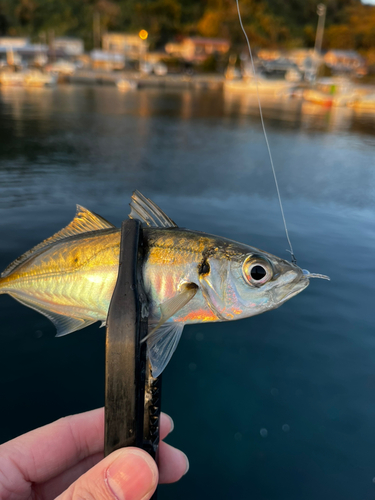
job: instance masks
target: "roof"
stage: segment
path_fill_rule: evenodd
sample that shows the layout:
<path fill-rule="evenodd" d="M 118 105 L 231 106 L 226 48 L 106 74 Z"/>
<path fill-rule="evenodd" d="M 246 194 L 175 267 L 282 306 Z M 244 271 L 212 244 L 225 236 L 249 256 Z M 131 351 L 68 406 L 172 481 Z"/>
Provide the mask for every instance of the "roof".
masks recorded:
<path fill-rule="evenodd" d="M 363 59 L 362 56 L 355 51 L 353 50 L 348 50 L 332 49 L 334 50 L 329 50 L 326 55 L 331 54 L 332 54 L 338 57 L 347 57 L 352 58 Z"/>
<path fill-rule="evenodd" d="M 190 40 L 195 43 L 198 44 L 204 44 L 219 45 L 226 44 L 230 45 L 230 44 L 229 40 L 225 39 L 215 38 L 195 37 L 188 37 L 188 38 L 184 40 Z"/>
<path fill-rule="evenodd" d="M 55 37 L 55 42 L 58 41 L 75 42 L 83 42 L 83 39 L 76 37 L 65 36 Z"/>
<path fill-rule="evenodd" d="M 145 41 L 140 39 L 138 34 L 134 33 L 115 32 L 108 32 L 101 35 L 104 37 L 117 37 L 132 38 L 136 38 L 142 41 Z"/>
<path fill-rule="evenodd" d="M 19 47 L 24 46 L 29 44 L 29 39 L 28 37 L 10 36 L 2 36 L 4 37 L 0 37 L 0 45 L 3 46 L 10 46 Z"/>

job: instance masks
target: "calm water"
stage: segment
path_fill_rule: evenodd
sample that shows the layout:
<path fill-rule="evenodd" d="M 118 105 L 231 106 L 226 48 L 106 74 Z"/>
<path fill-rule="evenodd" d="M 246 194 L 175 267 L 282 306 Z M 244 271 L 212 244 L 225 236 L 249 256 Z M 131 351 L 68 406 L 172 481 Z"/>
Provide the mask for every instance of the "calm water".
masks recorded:
<path fill-rule="evenodd" d="M 275 110 L 270 102 L 263 104 L 293 245 L 300 267 L 331 276 L 332 282 L 314 280 L 309 288 L 274 312 L 233 323 L 188 327 L 164 377 L 163 409 L 174 416 L 176 427 L 168 442 L 183 449 L 190 457 L 191 471 L 179 484 L 161 487 L 160 500 L 224 498 L 268 500 L 366 500 L 375 498 L 375 334 L 374 330 L 375 250 L 375 119 L 346 110 L 327 110 L 286 101 Z M 68 223 L 73 218 L 76 202 L 99 213 L 117 225 L 127 216 L 130 194 L 136 188 L 155 201 L 181 226 L 222 235 L 286 257 L 286 243 L 262 133 L 252 98 L 224 97 L 221 93 L 148 91 L 122 94 L 114 88 L 65 87 L 54 89 L 0 90 L 0 268 Z M 104 399 L 104 331 L 95 326 L 63 338 L 54 339 L 54 328 L 48 320 L 4 295 L 0 297 L 1 336 L 0 385 L 2 403 L 1 442 L 65 415 L 101 406 Z"/>

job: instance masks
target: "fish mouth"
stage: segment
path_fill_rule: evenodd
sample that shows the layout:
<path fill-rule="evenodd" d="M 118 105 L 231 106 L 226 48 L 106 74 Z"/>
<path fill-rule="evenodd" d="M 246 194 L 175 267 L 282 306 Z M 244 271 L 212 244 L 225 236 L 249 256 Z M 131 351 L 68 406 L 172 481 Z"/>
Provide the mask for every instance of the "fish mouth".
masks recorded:
<path fill-rule="evenodd" d="M 308 286 L 310 282 L 308 277 L 304 273 L 302 269 L 297 266 L 293 266 L 292 270 L 290 268 L 282 275 L 281 282 L 275 291 L 275 301 L 279 306 L 296 295 L 302 291 Z"/>
<path fill-rule="evenodd" d="M 310 283 L 310 278 L 318 278 L 327 280 L 331 280 L 328 276 L 320 274 L 315 273 L 311 273 L 307 270 L 298 268 L 293 271 L 297 271 L 297 275 L 286 287 L 286 288 L 290 287 L 290 291 L 286 293 L 284 292 L 285 288 L 280 290 L 280 295 L 283 294 L 280 298 L 280 303 L 283 303 L 298 294 L 306 288 Z"/>
<path fill-rule="evenodd" d="M 292 288 L 287 294 L 283 296 L 282 301 L 283 302 L 284 302 L 290 299 L 298 294 L 306 288 L 310 283 L 309 279 L 307 278 L 302 277 L 302 280 L 301 278 L 296 282 Z"/>

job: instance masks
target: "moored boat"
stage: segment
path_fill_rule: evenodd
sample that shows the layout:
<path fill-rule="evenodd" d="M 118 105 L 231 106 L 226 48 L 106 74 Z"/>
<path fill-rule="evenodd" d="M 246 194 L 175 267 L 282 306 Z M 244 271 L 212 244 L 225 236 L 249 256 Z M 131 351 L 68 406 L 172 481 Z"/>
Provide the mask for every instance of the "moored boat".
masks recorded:
<path fill-rule="evenodd" d="M 42 73 L 41 71 L 37 70 L 24 70 L 18 72 L 4 71 L 0 73 L 0 84 L 3 86 L 11 86 L 34 87 L 39 87 L 55 85 L 57 81 L 57 76 L 53 74 Z"/>
<path fill-rule="evenodd" d="M 351 102 L 351 107 L 358 111 L 370 111 L 375 112 L 375 93 L 365 95 L 361 97 L 352 103 Z"/>
<path fill-rule="evenodd" d="M 295 83 L 288 81 L 284 79 L 270 79 L 262 77 L 257 76 L 257 78 L 233 80 L 224 80 L 224 90 L 232 92 L 247 92 L 249 93 L 256 92 L 268 94 L 272 94 L 276 95 L 286 91 L 294 87 Z"/>
<path fill-rule="evenodd" d="M 317 104 L 325 106 L 346 106 L 355 101 L 360 95 L 360 89 L 354 85 L 351 81 L 346 78 L 322 78 L 316 82 L 316 84 L 312 87 L 304 90 L 303 95 L 304 100 Z"/>
<path fill-rule="evenodd" d="M 116 83 L 117 88 L 122 91 L 135 90 L 138 88 L 138 84 L 137 82 L 133 80 L 123 79 L 119 79 Z"/>

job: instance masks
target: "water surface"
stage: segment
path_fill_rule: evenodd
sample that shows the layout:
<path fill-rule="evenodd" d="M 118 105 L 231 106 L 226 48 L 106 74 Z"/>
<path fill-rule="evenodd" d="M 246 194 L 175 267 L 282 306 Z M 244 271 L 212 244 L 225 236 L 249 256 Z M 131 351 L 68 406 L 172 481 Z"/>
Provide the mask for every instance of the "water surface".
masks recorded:
<path fill-rule="evenodd" d="M 168 442 L 183 449 L 190 457 L 191 471 L 179 484 L 161 487 L 160 499 L 223 498 L 268 500 L 373 499 L 375 494 L 375 389 L 374 281 L 375 118 L 343 109 L 329 110 L 292 101 L 278 103 L 264 102 L 264 111 L 294 250 L 301 267 L 331 276 L 332 282 L 316 280 L 302 293 L 277 310 L 239 322 L 188 326 L 165 374 L 163 384 L 163 409 L 174 417 L 175 429 Z M 144 90 L 121 94 L 116 88 L 67 86 L 54 89 L 1 89 L 0 100 L 0 268 L 71 221 L 77 203 L 93 210 L 117 225 L 127 216 L 130 193 L 136 188 L 159 204 L 179 225 L 232 238 L 287 258 L 285 237 L 265 145 L 253 97 L 208 92 Z M 47 319 L 6 296 L 0 296 L 1 337 L 0 388 L 2 399 L 1 442 L 67 414 L 84 411 L 104 404 L 104 331 L 96 325 L 63 338 L 54 339 L 54 327 Z"/>

